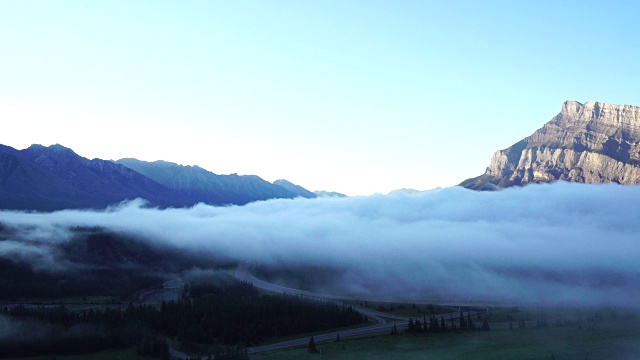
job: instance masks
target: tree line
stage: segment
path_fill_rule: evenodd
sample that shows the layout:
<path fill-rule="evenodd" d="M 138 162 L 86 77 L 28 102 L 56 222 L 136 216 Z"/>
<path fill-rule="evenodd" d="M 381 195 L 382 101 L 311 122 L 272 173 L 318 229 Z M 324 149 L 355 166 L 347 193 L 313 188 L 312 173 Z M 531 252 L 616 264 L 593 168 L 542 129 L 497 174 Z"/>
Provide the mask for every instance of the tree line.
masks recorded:
<path fill-rule="evenodd" d="M 218 291 L 195 298 L 183 298 L 178 301 L 164 302 L 159 306 L 130 304 L 124 309 L 110 308 L 73 311 L 63 306 L 41 306 L 35 307 L 17 306 L 1 309 L 0 315 L 13 320 L 29 320 L 35 329 L 52 329 L 27 341 L 6 339 L 0 342 L 0 356 L 24 356 L 58 354 L 85 353 L 119 347 L 138 346 L 139 352 L 163 358 L 167 350 L 165 338 L 173 338 L 182 344 L 216 344 L 228 348 L 243 348 L 257 344 L 268 339 L 355 325 L 364 322 L 364 317 L 349 306 L 340 306 L 333 303 L 292 296 L 258 294 L 255 288 L 250 284 L 235 280 Z M 224 358 L 224 352 L 217 358 Z"/>
<path fill-rule="evenodd" d="M 452 330 L 481 330 L 486 331 L 491 330 L 486 317 L 479 326 L 474 323 L 470 311 L 467 311 L 466 317 L 461 309 L 460 313 L 456 321 L 452 316 L 447 322 L 442 315 L 439 317 L 432 315 L 427 319 L 426 315 L 423 315 L 422 322 L 418 319 L 410 319 L 408 323 L 407 330 L 408 333 L 435 332 L 442 332 Z M 394 326 L 391 331 L 391 335 L 397 335 L 398 333 L 396 326 Z"/>

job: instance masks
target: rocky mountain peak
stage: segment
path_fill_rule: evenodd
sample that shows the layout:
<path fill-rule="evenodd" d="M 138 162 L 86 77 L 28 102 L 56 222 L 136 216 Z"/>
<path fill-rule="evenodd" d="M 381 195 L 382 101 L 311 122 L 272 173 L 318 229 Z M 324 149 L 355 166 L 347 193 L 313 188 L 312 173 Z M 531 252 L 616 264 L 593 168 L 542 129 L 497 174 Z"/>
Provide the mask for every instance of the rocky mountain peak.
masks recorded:
<path fill-rule="evenodd" d="M 640 106 L 607 104 L 595 101 L 583 103 L 570 100 L 562 105 L 561 112 L 534 133 L 506 149 L 497 151 L 493 156 L 486 173 L 477 178 L 467 180 L 460 185 L 475 189 L 488 189 L 537 182 L 546 182 L 558 180 L 592 183 L 604 183 L 615 182 L 623 184 L 640 184 Z"/>
<path fill-rule="evenodd" d="M 571 115 L 576 114 L 584 108 L 584 106 L 582 103 L 572 100 L 568 100 L 563 103 L 562 107 L 561 114 Z"/>

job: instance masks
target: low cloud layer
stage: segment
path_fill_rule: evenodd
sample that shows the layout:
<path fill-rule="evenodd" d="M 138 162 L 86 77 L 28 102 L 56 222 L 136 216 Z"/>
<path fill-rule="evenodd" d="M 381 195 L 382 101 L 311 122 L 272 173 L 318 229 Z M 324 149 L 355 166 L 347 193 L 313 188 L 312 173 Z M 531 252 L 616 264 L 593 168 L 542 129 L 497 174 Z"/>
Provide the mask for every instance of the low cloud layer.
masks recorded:
<path fill-rule="evenodd" d="M 44 214 L 12 212 L 0 212 L 0 222 L 21 231 L 26 250 L 20 256 L 27 257 L 32 253 L 44 257 L 38 250 L 69 239 L 67 228 L 97 226 L 142 237 L 153 243 L 171 244 L 179 248 L 259 264 L 324 266 L 344 270 L 341 279 L 327 278 L 327 288 L 370 296 L 401 299 L 502 301 L 509 303 L 568 304 L 575 305 L 606 304 L 636 306 L 640 298 L 640 187 L 557 183 L 550 185 L 534 185 L 495 192 L 476 192 L 457 187 L 414 194 L 403 193 L 340 199 L 318 199 L 274 200 L 230 207 L 195 206 L 191 209 L 146 209 L 141 201 L 126 203 L 103 212 L 70 210 Z M 15 240 L 0 245 L 0 257 L 19 253 Z"/>

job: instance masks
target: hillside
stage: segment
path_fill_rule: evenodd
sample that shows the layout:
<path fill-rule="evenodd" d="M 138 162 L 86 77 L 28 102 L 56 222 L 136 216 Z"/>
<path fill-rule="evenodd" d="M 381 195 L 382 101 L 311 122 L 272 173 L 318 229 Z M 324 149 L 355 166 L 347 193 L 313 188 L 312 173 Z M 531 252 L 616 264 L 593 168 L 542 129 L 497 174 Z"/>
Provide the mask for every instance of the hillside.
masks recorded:
<path fill-rule="evenodd" d="M 242 205 L 255 201 L 279 198 L 294 198 L 300 195 L 277 185 L 272 184 L 254 175 L 218 175 L 197 166 L 184 166 L 164 161 L 146 162 L 133 159 L 122 159 L 117 162 L 99 159 L 90 160 L 75 153 L 72 149 L 57 144 L 51 146 L 33 145 L 26 149 L 18 150 L 8 146 L 0 145 L 0 209 L 48 211 L 83 208 L 102 209 L 125 200 L 143 198 L 153 206 L 166 207 L 183 207 L 203 203 L 215 205 Z M 300 186 L 298 192 L 308 191 Z"/>
<path fill-rule="evenodd" d="M 164 161 L 147 162 L 129 158 L 117 160 L 116 163 L 126 166 L 185 196 L 195 198 L 199 201 L 211 204 L 245 204 L 253 201 L 277 198 L 295 198 L 295 194 L 282 187 L 270 183 L 254 175 L 218 175 L 197 166 L 186 166 Z"/>
<path fill-rule="evenodd" d="M 100 159 L 89 160 L 78 155 L 70 149 L 59 145 L 48 146 L 34 145 L 21 151 L 5 146 L 0 147 L 0 206 L 5 209 L 38 210 L 48 211 L 69 208 L 103 208 L 111 204 L 120 202 L 127 199 L 143 198 L 154 204 L 162 206 L 187 206 L 192 200 L 179 197 L 167 188 L 127 167 Z"/>

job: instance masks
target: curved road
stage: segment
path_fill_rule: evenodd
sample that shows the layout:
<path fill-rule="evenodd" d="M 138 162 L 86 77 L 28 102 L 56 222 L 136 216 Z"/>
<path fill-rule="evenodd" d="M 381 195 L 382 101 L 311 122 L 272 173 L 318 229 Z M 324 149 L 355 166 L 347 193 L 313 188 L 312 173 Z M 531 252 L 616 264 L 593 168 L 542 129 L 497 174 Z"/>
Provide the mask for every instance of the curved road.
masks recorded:
<path fill-rule="evenodd" d="M 255 277 L 243 266 L 239 266 L 235 272 L 235 278 L 248 282 L 261 289 L 273 292 L 302 296 L 318 300 L 331 301 L 339 305 L 348 305 L 353 307 L 353 309 L 364 315 L 377 321 L 378 324 L 366 327 L 357 328 L 341 331 L 331 332 L 318 335 L 314 335 L 314 341 L 317 342 L 336 340 L 338 333 L 342 339 L 345 338 L 386 332 L 390 332 L 394 325 L 400 330 L 406 329 L 411 318 L 394 316 L 395 315 L 384 314 L 373 310 L 344 303 L 342 300 L 356 300 L 329 294 L 322 294 L 296 289 L 286 287 L 266 282 Z M 246 350 L 251 354 L 266 351 L 276 350 L 307 345 L 309 341 L 309 337 L 308 337 L 267 345 L 249 348 Z M 459 311 L 443 314 L 444 319 L 448 321 L 458 318 Z M 477 313 L 471 312 L 474 316 Z M 386 321 L 391 319 L 391 323 Z"/>

